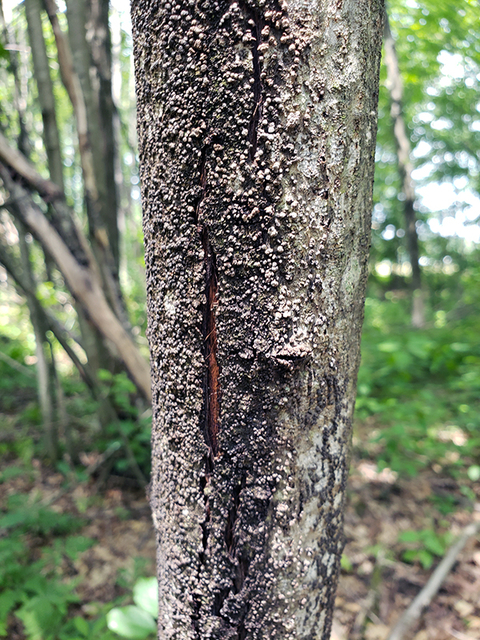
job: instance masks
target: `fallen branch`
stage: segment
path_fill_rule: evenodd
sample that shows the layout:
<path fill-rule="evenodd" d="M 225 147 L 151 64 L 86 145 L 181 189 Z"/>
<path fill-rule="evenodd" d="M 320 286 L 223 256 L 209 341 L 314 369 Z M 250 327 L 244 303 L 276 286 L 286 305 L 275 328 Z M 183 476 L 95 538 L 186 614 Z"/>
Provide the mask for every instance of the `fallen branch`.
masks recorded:
<path fill-rule="evenodd" d="M 419 618 L 424 608 L 428 606 L 439 590 L 444 581 L 451 570 L 458 556 L 470 538 L 476 535 L 480 530 L 480 521 L 469 524 L 458 539 L 451 547 L 446 555 L 434 571 L 427 583 L 400 618 L 389 636 L 386 640 L 402 640 L 413 625 Z"/>

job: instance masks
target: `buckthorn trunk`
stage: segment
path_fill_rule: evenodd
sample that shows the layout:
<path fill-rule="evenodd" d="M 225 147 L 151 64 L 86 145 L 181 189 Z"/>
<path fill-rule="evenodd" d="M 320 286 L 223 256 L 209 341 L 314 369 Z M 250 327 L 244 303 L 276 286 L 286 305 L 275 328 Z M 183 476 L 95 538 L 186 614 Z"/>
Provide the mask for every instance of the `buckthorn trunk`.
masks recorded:
<path fill-rule="evenodd" d="M 133 0 L 132 7 L 147 278 L 154 417 L 151 502 L 158 539 L 159 639 L 329 639 L 343 537 L 343 514 L 368 257 L 383 8 L 381 0 L 231 0 Z"/>

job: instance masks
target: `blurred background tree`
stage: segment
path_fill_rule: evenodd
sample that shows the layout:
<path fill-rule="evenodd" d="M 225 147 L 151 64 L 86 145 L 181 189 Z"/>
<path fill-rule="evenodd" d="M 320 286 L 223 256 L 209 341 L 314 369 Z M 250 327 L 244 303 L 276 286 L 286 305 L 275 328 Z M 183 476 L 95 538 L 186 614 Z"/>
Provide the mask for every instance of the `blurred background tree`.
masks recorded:
<path fill-rule="evenodd" d="M 2 57 L 2 109 L 0 113 L 0 172 L 3 185 L 0 256 L 8 281 L 4 278 L 6 299 L 15 289 L 26 301 L 35 339 L 39 406 L 44 429 L 43 447 L 51 461 L 57 461 L 64 450 L 71 461 L 78 462 L 78 438 L 66 405 L 64 372 L 71 374 L 74 366 L 93 400 L 100 433 L 132 416 L 133 408 L 151 396 L 145 339 L 145 326 L 139 197 L 135 150 L 134 108 L 129 35 L 122 29 L 120 12 L 106 2 L 70 2 L 61 12 L 54 1 L 28 0 L 21 5 L 9 4 L 8 21 L 2 11 L 3 34 Z M 133 383 L 129 389 L 132 400 L 130 412 L 112 394 L 116 377 L 126 371 Z M 26 337 L 14 330 L 4 334 L 9 343 L 17 337 L 23 345 Z M 8 327 L 8 311 L 4 323 Z"/>

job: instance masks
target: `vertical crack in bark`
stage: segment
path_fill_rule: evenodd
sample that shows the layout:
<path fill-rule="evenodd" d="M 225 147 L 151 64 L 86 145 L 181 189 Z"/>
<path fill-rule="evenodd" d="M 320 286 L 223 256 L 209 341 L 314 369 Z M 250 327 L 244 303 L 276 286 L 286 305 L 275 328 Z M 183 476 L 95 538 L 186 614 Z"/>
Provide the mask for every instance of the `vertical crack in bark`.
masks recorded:
<path fill-rule="evenodd" d="M 248 23 L 251 27 L 253 37 L 251 47 L 253 62 L 253 69 L 254 81 L 253 85 L 254 101 L 254 109 L 250 120 L 248 132 L 248 137 L 250 144 L 248 155 L 249 162 L 253 162 L 257 148 L 257 143 L 258 127 L 262 114 L 263 92 L 263 88 L 261 80 L 261 72 L 258 47 L 261 41 L 261 22 L 259 17 L 255 11 L 247 10 L 250 17 Z"/>
<path fill-rule="evenodd" d="M 227 523 L 224 534 L 224 538 L 228 554 L 232 561 L 236 561 L 235 574 L 232 578 L 232 586 L 223 590 L 215 596 L 214 614 L 220 616 L 224 604 L 232 592 L 236 594 L 240 593 L 242 589 L 249 570 L 250 562 L 242 553 L 237 554 L 237 549 L 238 533 L 235 531 L 236 525 L 240 518 L 239 511 L 241 494 L 246 485 L 246 475 L 243 471 L 240 484 L 233 491 L 231 507 L 228 512 Z M 247 606 L 245 605 L 237 623 L 237 634 L 236 639 L 246 638 L 245 621 L 247 613 Z"/>
<path fill-rule="evenodd" d="M 200 181 L 201 193 L 196 202 L 194 218 L 200 238 L 204 254 L 205 276 L 205 298 L 202 327 L 203 341 L 203 351 L 206 363 L 204 389 L 204 420 L 203 431 L 206 443 L 209 449 L 207 465 L 207 476 L 213 469 L 214 459 L 218 454 L 219 410 L 220 389 L 219 382 L 219 369 L 217 357 L 217 336 L 215 312 L 218 301 L 218 284 L 216 256 L 210 240 L 207 225 L 201 219 L 201 208 L 206 192 L 206 149 L 203 149 L 200 165 Z"/>
<path fill-rule="evenodd" d="M 205 504 L 205 517 L 201 524 L 202 534 L 202 550 L 199 554 L 199 573 L 207 558 L 208 539 L 211 516 L 210 502 L 206 489 L 210 482 L 216 458 L 219 452 L 218 437 L 219 431 L 220 395 L 217 334 L 215 313 L 218 302 L 218 277 L 216 257 L 210 238 L 208 226 L 202 219 L 202 204 L 206 195 L 207 186 L 206 165 L 207 147 L 203 147 L 199 170 L 200 193 L 194 205 L 194 220 L 202 245 L 205 269 L 205 300 L 202 327 L 204 356 L 206 365 L 204 386 L 203 431 L 208 450 L 205 462 L 205 475 L 201 482 L 201 488 Z M 213 614 L 219 616 L 224 603 L 232 592 L 238 594 L 242 589 L 249 570 L 250 561 L 241 553 L 237 555 L 237 538 L 235 531 L 239 516 L 240 495 L 246 484 L 246 478 L 244 473 L 240 484 L 235 491 L 229 511 L 224 536 L 228 554 L 236 566 L 235 574 L 232 578 L 232 587 L 223 590 L 215 596 Z M 246 7 L 248 22 L 252 34 L 251 45 L 253 68 L 253 88 L 254 106 L 248 129 L 249 150 L 248 159 L 253 162 L 257 148 L 258 126 L 262 116 L 263 90 L 261 79 L 260 57 L 258 48 L 261 42 L 261 20 L 256 12 Z M 237 640 L 246 639 L 245 620 L 247 609 L 241 615 L 237 625 Z M 196 599 L 192 619 L 194 629 L 200 634 L 199 625 L 201 602 Z"/>
<path fill-rule="evenodd" d="M 202 331 L 203 341 L 202 347 L 205 360 L 203 416 L 202 430 L 208 449 L 205 459 L 205 475 L 201 480 L 200 487 L 204 500 L 205 517 L 201 524 L 202 536 L 202 550 L 199 554 L 199 562 L 198 572 L 200 576 L 201 566 L 205 565 L 211 516 L 210 501 L 206 489 L 210 481 L 215 458 L 218 454 L 219 408 L 220 387 L 219 382 L 219 368 L 217 358 L 217 334 L 215 316 L 215 310 L 218 300 L 217 294 L 218 286 L 216 256 L 210 241 L 207 224 L 201 220 L 201 210 L 207 187 L 206 164 L 207 149 L 203 148 L 199 170 L 200 193 L 195 203 L 194 210 L 194 220 L 200 239 L 204 255 L 205 275 L 205 301 L 203 307 Z M 200 598 L 195 598 L 192 616 L 193 627 L 200 638 L 201 633 L 199 626 L 201 603 Z"/>
<path fill-rule="evenodd" d="M 246 485 L 246 477 L 245 472 L 243 472 L 240 485 L 234 489 L 232 497 L 232 505 L 229 510 L 227 519 L 227 523 L 224 535 L 225 541 L 229 555 L 234 559 L 236 552 L 237 539 L 235 535 L 235 527 L 239 516 L 240 496 Z"/>
<path fill-rule="evenodd" d="M 205 399 L 205 425 L 204 430 L 206 443 L 209 448 L 212 468 L 214 460 L 218 453 L 219 409 L 219 368 L 217 358 L 217 334 L 215 316 L 215 309 L 218 303 L 217 292 L 218 291 L 216 257 L 210 241 L 207 226 L 203 224 L 200 233 L 204 254 L 204 258 L 206 273 L 205 277 L 206 283 L 206 302 L 203 323 L 204 349 L 206 364 Z"/>
<path fill-rule="evenodd" d="M 219 405 L 220 395 L 217 334 L 215 312 L 218 301 L 218 278 L 216 256 L 210 239 L 208 225 L 201 219 L 202 205 L 206 195 L 206 157 L 207 151 L 206 146 L 202 152 L 199 170 L 200 194 L 196 202 L 194 217 L 203 250 L 205 270 L 205 300 L 202 331 L 204 340 L 203 346 L 206 365 L 204 389 L 204 422 L 203 431 L 208 450 L 205 463 L 206 467 L 201 486 L 205 504 L 205 516 L 201 525 L 202 531 L 202 550 L 199 555 L 199 572 L 207 560 L 208 540 L 211 516 L 210 501 L 206 489 L 210 482 L 215 460 L 219 452 L 218 440 L 219 428 Z M 242 553 L 237 554 L 237 536 L 235 530 L 239 517 L 240 495 L 246 484 L 246 475 L 242 474 L 241 484 L 235 489 L 232 499 L 232 505 L 229 510 L 224 536 L 228 554 L 235 565 L 235 570 L 232 576 L 232 586 L 222 590 L 215 595 L 212 614 L 221 617 L 221 611 L 225 602 L 232 593 L 237 594 L 242 590 L 249 570 L 250 562 Z M 256 12 L 246 7 L 248 22 L 252 34 L 251 45 L 253 68 L 253 89 L 254 105 L 248 128 L 248 138 L 249 142 L 248 159 L 253 162 L 257 148 L 258 126 L 262 115 L 263 91 L 259 52 L 258 48 L 261 41 L 261 22 Z M 237 640 L 246 639 L 245 619 L 248 611 L 245 606 L 237 623 Z M 197 634 L 201 633 L 199 625 L 201 603 L 199 599 L 195 601 L 192 621 Z"/>

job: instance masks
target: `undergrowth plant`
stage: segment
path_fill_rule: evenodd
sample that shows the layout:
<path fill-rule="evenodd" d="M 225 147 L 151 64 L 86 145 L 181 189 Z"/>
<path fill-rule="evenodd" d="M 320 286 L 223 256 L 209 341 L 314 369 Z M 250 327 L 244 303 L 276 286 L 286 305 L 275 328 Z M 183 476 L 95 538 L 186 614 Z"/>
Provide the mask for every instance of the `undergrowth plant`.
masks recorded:
<path fill-rule="evenodd" d="M 384 296 L 368 297 L 366 301 L 365 320 L 362 344 L 362 360 L 358 378 L 358 391 L 356 407 L 356 423 L 373 425 L 370 439 L 371 449 L 380 469 L 388 466 L 401 474 L 413 476 L 426 467 L 442 468 L 454 475 L 462 474 L 472 480 L 476 477 L 480 458 L 480 344 L 478 338 L 478 316 L 480 312 L 480 296 L 473 297 L 470 280 L 476 277 L 476 269 L 473 275 L 467 275 L 460 281 L 461 299 L 449 300 L 451 307 L 431 308 L 429 322 L 424 329 L 412 329 L 409 324 L 409 298 L 405 291 L 387 291 Z"/>
<path fill-rule="evenodd" d="M 8 499 L 5 509 L 0 515 L 0 637 L 10 638 L 12 626 L 21 623 L 26 640 L 78 640 L 83 639 L 112 640 L 113 636 L 106 626 L 105 615 L 97 616 L 92 621 L 72 614 L 73 610 L 80 602 L 75 590 L 79 580 L 65 577 L 60 568 L 64 558 L 73 563 L 79 554 L 91 547 L 95 541 L 78 533 L 85 521 L 72 515 L 59 513 L 45 506 L 38 500 L 27 495 L 12 495 Z M 0 480 L 4 481 L 9 474 L 4 474 Z"/>
<path fill-rule="evenodd" d="M 135 604 L 111 609 L 107 615 L 107 622 L 110 629 L 120 636 L 132 640 L 146 640 L 149 638 L 153 638 L 157 628 L 156 620 L 158 617 L 158 583 L 155 577 L 139 579 L 133 589 L 133 600 Z"/>
<path fill-rule="evenodd" d="M 429 570 L 436 558 L 440 558 L 444 556 L 452 537 L 450 532 L 440 533 L 435 529 L 431 528 L 426 528 L 418 531 L 412 530 L 403 531 L 399 536 L 398 540 L 404 548 L 401 556 L 403 560 L 408 563 L 414 563 L 418 561 L 424 569 Z"/>

